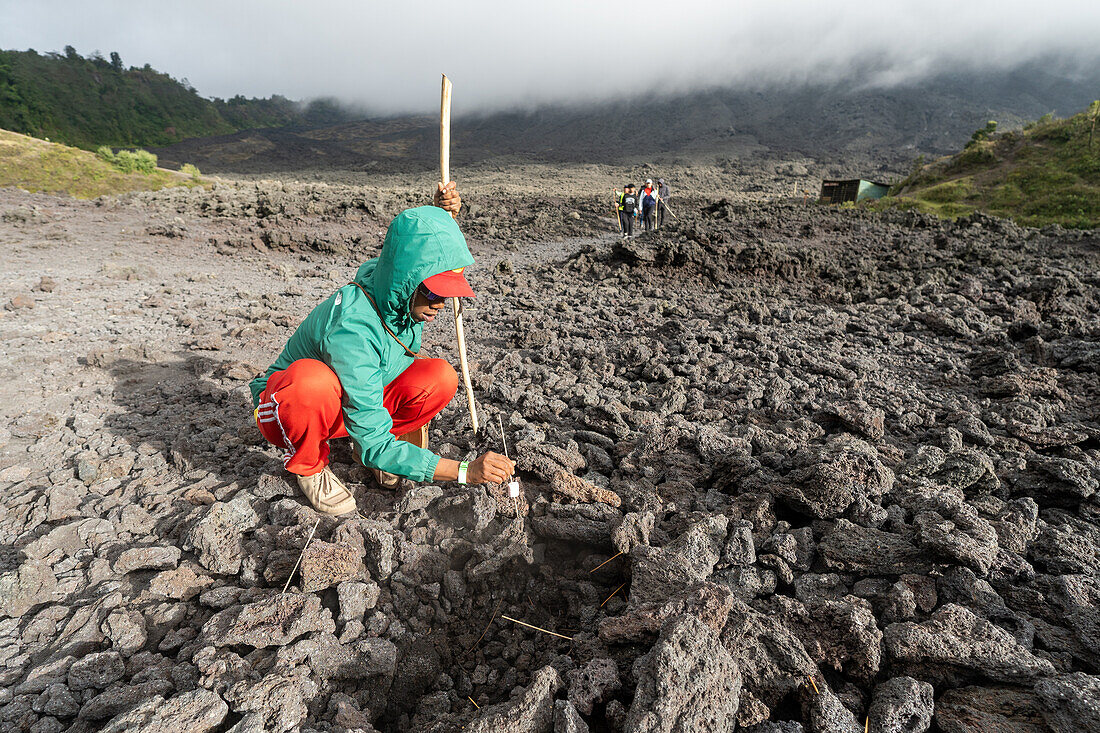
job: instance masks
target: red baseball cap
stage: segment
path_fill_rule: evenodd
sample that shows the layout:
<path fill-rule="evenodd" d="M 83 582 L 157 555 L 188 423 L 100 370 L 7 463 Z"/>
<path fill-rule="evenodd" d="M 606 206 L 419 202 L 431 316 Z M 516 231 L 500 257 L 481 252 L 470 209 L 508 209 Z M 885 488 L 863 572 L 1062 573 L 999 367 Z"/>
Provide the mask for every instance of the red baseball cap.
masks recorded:
<path fill-rule="evenodd" d="M 468 297 L 476 295 L 463 275 L 465 267 L 452 270 L 448 270 L 427 278 L 422 282 L 432 293 L 444 297 Z"/>

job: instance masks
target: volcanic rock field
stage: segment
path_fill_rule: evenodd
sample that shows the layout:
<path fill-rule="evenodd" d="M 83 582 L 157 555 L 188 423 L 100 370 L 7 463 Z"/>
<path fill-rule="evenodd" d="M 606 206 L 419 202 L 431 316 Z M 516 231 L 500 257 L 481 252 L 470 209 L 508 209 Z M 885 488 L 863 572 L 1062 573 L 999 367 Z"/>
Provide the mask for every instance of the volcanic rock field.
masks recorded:
<path fill-rule="evenodd" d="M 246 382 L 272 362 L 299 320 L 379 249 L 388 222 L 400 209 L 429 202 L 427 192 L 320 184 L 234 182 L 86 202 L 0 189 L 2 382 L 0 392 L 0 731 L 336 731 L 860 733 L 1100 731 L 1100 233 L 1029 229 L 979 215 L 949 223 L 923 215 L 826 208 L 766 192 L 674 198 L 678 218 L 658 233 L 619 239 L 608 195 L 521 197 L 468 189 L 460 222 L 476 259 L 465 329 L 483 430 L 474 436 L 461 393 L 431 426 L 431 447 L 452 459 L 503 450 L 498 419 L 520 471 L 521 499 L 496 486 L 412 485 L 384 493 L 337 440 L 333 468 L 356 489 L 359 514 L 335 518 L 314 513 L 254 425 Z M 449 315 L 425 329 L 426 351 L 458 362 Z"/>

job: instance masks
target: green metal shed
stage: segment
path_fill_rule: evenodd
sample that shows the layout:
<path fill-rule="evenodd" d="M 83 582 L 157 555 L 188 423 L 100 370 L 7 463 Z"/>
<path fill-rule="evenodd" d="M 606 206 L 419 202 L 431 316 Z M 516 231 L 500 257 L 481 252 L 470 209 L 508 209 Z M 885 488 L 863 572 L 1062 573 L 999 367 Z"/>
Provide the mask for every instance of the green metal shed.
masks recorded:
<path fill-rule="evenodd" d="M 858 202 L 867 199 L 880 199 L 888 193 L 890 185 L 865 179 L 853 179 L 849 180 L 823 180 L 820 199 L 824 203 Z"/>

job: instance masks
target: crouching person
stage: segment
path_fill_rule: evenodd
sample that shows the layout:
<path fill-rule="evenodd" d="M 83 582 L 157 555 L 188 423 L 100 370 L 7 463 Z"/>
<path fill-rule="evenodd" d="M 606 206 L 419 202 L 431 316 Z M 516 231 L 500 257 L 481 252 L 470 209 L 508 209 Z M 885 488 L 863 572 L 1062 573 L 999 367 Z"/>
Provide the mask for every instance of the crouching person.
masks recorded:
<path fill-rule="evenodd" d="M 435 320 L 445 306 L 445 298 L 474 296 L 463 272 L 474 262 L 463 236 L 449 212 L 458 212 L 460 200 L 453 182 L 436 191 L 436 205 L 405 210 L 390 224 L 380 256 L 361 265 L 354 279 L 317 306 L 300 325 L 266 373 L 250 382 L 257 425 L 269 443 L 284 450 L 284 466 L 296 476 L 302 491 L 319 512 L 341 514 L 356 510 L 354 497 L 328 466 L 329 440 L 350 436 L 358 460 L 371 469 L 380 487 L 394 489 L 403 476 L 415 481 L 455 481 L 476 484 L 505 482 L 513 475 L 515 462 L 490 451 L 467 464 L 443 458 L 427 449 L 428 424 L 455 395 L 459 378 L 448 362 L 419 356 L 423 324 Z"/>

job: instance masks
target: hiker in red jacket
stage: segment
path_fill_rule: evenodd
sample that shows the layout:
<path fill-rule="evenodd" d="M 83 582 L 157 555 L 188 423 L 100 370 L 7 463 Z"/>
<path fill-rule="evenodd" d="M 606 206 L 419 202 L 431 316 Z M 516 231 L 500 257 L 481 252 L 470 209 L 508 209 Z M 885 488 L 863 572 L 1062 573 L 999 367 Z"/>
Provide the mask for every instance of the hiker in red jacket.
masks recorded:
<path fill-rule="evenodd" d="M 654 229 L 655 225 L 655 215 L 657 203 L 657 189 L 654 188 L 652 179 L 647 179 L 644 186 L 640 192 L 639 196 L 641 203 L 643 230 L 650 231 Z"/>

